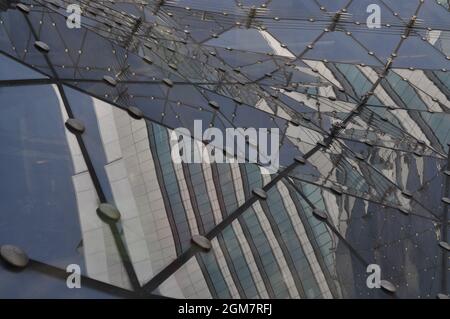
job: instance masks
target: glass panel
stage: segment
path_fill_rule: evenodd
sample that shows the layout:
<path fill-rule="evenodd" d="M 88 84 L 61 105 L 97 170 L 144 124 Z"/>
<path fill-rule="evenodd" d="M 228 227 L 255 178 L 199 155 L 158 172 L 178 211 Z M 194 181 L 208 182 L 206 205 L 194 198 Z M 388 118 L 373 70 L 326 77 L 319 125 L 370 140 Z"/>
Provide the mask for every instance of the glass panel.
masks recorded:
<path fill-rule="evenodd" d="M 411 67 L 423 69 L 450 69 L 450 60 L 447 60 L 445 55 L 443 55 L 441 51 L 437 50 L 427 42 L 417 37 L 408 37 L 401 46 L 398 52 L 398 57 L 394 61 L 393 66 L 398 68 L 405 67 Z"/>
<path fill-rule="evenodd" d="M 0 7 L 0 83 L 0 141 L 3 179 L 0 225 L 0 241 L 21 246 L 33 260 L 29 268 L 19 273 L 2 266 L 0 296 L 120 297 L 125 290 L 102 290 L 96 285 L 69 292 L 55 276 L 47 280 L 48 269 L 63 271 L 69 263 L 80 264 L 84 275 L 125 289 L 147 284 L 159 294 L 172 297 L 243 298 L 387 298 L 383 291 L 366 288 L 366 264 L 375 263 L 382 267 L 382 276 L 397 286 L 397 298 L 433 298 L 445 289 L 444 275 L 448 267 L 438 243 L 448 240 L 443 197 L 448 197 L 448 159 L 450 91 L 448 5 L 435 1 L 385 0 L 334 1 L 328 0 L 152 1 L 144 6 L 136 1 L 99 3 L 82 1 L 82 29 L 67 28 L 65 7 L 74 1 L 60 0 L 59 7 L 46 0 L 29 0 L 31 11 L 27 15 L 12 3 Z M 195 120 L 202 120 L 202 131 L 214 127 L 223 132 L 234 127 L 280 129 L 280 171 L 271 175 L 259 164 L 188 162 L 174 162 L 174 155 L 197 157 L 203 144 L 221 146 L 220 142 L 196 135 L 191 149 L 176 150 L 172 130 L 181 126 L 195 133 Z M 115 232 L 98 218 L 96 210 L 100 202 L 109 202 L 119 208 L 122 217 Z M 369 29 L 366 23 L 370 3 L 380 5 L 382 28 Z M 63 126 L 69 115 L 83 122 L 86 131 L 77 137 Z M 211 238 L 212 250 L 201 253 L 191 239 L 197 234 Z M 305 165 L 299 165 L 285 176 L 277 175 L 300 154 L 309 154 Z M 252 140 L 226 153 L 247 155 L 261 143 Z M 244 205 L 276 177 L 278 182 L 261 194 L 253 205 Z M 413 14 L 418 16 L 408 37 L 401 38 Z M 141 108 L 144 118 L 132 117 L 130 106 Z M 30 280 L 37 286 L 24 285 L 24 291 L 10 285 Z M 394 63 L 387 73 L 382 70 L 391 57 Z M 326 222 L 319 220 L 318 208 L 326 213 Z M 163 285 L 153 284 L 162 270 Z M 39 49 L 35 44 L 36 39 L 46 43 Z M 331 145 L 321 145 L 327 136 Z M 46 263 L 44 268 L 35 267 L 38 262 Z M 42 83 L 61 83 L 59 87 Z M 47 288 L 42 293 L 36 286 Z"/>
<path fill-rule="evenodd" d="M 343 32 L 326 32 L 320 40 L 314 44 L 313 49 L 308 50 L 304 57 L 310 59 L 314 59 L 321 60 L 325 59 L 331 61 L 356 64 L 363 63 L 374 66 L 380 66 L 382 63 L 370 55 L 368 51 L 361 46 L 350 37 Z"/>
<path fill-rule="evenodd" d="M 64 123 L 67 118 L 67 114 L 58 92 L 55 86 L 27 86 L 25 95 L 23 87 L 0 88 L 1 99 L 6 102 L 0 109 L 0 117 L 1 125 L 0 142 L 2 146 L 1 160 L 4 164 L 1 169 L 3 199 L 0 205 L 3 213 L 0 218 L 0 242 L 21 247 L 33 259 L 64 269 L 70 264 L 79 264 L 83 273 L 93 278 L 123 287 L 129 287 L 128 278 L 122 272 L 122 265 L 108 227 L 97 218 L 96 211 L 99 202 L 93 183 L 89 175 L 75 136 L 65 128 Z M 101 267 L 108 264 L 112 267 L 110 273 Z"/>
<path fill-rule="evenodd" d="M 40 74 L 37 72 L 5 56 L 0 54 L 0 80 L 15 80 L 30 79 L 34 79 L 45 78 L 45 76 Z"/>
<path fill-rule="evenodd" d="M 436 243 L 436 229 L 433 221 L 417 217 L 413 215 L 407 216 L 395 210 L 381 206 L 375 203 L 353 198 L 348 206 L 347 196 L 339 196 L 311 185 L 303 183 L 297 185 L 303 195 L 298 197 L 306 211 L 311 210 L 305 198 L 318 208 L 326 210 L 330 225 L 334 225 L 330 232 L 333 239 L 331 251 L 336 252 L 337 279 L 345 285 L 343 293 L 344 297 L 363 298 L 389 298 L 381 289 L 368 289 L 364 281 L 367 275 L 362 273 L 368 263 L 380 265 L 383 279 L 388 280 L 396 286 L 399 298 L 429 298 L 436 295 L 440 288 L 439 281 L 443 273 L 439 269 L 442 256 Z M 354 285 L 346 285 L 345 275 L 349 275 L 354 281 Z M 352 270 L 359 268 L 361 272 L 352 274 Z M 348 247 L 353 247 L 351 252 Z M 341 237 L 335 237 L 338 233 Z"/>
<path fill-rule="evenodd" d="M 34 45 L 36 40 L 34 37 L 22 12 L 18 10 L 9 10 L 4 12 L 0 12 L 0 47 L 2 51 L 24 62 L 39 68 L 44 74 L 51 74 L 48 64 L 45 60 L 43 55 Z"/>

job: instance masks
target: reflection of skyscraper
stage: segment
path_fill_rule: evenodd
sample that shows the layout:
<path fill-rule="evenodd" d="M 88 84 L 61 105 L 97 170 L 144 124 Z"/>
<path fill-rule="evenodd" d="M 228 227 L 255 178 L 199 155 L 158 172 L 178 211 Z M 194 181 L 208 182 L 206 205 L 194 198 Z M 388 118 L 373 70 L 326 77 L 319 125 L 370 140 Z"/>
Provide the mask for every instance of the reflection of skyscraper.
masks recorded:
<path fill-rule="evenodd" d="M 29 1 L 28 5 L 4 6 L 0 14 L 0 97 L 9 104 L 1 109 L 0 133 L 1 159 L 17 173 L 3 169 L 6 182 L 0 207 L 7 212 L 0 220 L 0 244 L 9 243 L 22 247 L 31 259 L 56 272 L 72 263 L 83 264 L 83 275 L 108 285 L 93 281 L 94 289 L 77 294 L 115 293 L 142 289 L 145 294 L 184 298 L 312 298 L 387 297 L 382 291 L 366 288 L 366 264 L 375 263 L 381 265 L 383 279 L 393 284 L 399 297 L 429 298 L 448 293 L 448 173 L 449 44 L 446 25 L 449 13 L 437 2 L 380 2 L 380 6 L 391 13 L 380 30 L 371 32 L 358 21 L 366 9 L 355 1 L 340 9 L 338 4 L 320 7 L 315 1 L 278 1 L 257 8 L 214 1 L 204 8 L 195 0 L 166 3 L 154 1 L 145 6 L 131 2 L 102 5 L 80 2 L 83 9 L 82 30 L 65 28 L 65 0 L 56 5 L 44 0 Z M 281 133 L 280 172 L 270 176 L 261 174 L 261 167 L 251 164 L 176 164 L 171 160 L 170 130 L 181 126 L 191 130 L 196 119 L 222 130 L 233 127 L 279 128 Z M 97 210 L 101 203 L 109 203 L 120 211 L 120 220 L 109 220 Z M 0 273 L 9 284 L 24 278 L 0 268 Z M 45 279 L 34 275 L 36 265 L 32 263 L 25 275 L 39 282 Z M 67 288 L 55 286 L 47 295 Z"/>
<path fill-rule="evenodd" d="M 220 209 L 226 205 L 222 196 L 227 195 L 228 205 L 237 206 L 243 202 L 243 185 L 239 165 L 172 164 L 167 129 L 155 124 L 149 124 L 148 131 L 144 121 L 134 120 L 125 112 L 93 99 L 90 105 L 81 97 L 69 92 L 69 100 L 78 101 L 78 107 L 94 107 L 94 125 L 87 127 L 87 132 L 98 131 L 100 139 L 97 146 L 106 156 L 105 169 L 113 200 L 121 211 L 128 211 L 122 217 L 123 235 L 139 278 L 143 284 L 153 276 L 152 270 L 158 271 L 191 245 L 190 240 L 193 235 L 208 232 L 228 214 Z M 249 221 L 243 221 L 243 225 L 235 223 L 213 243 L 214 251 L 207 259 L 199 256 L 188 263 L 189 271 L 180 270 L 182 274 L 170 279 L 159 289 L 167 295 L 177 297 L 258 297 L 269 297 L 270 290 L 276 296 L 281 293 L 291 297 L 299 297 L 301 293 L 310 297 L 331 296 L 323 272 L 320 268 L 316 256 L 285 184 L 280 184 L 276 193 L 280 200 L 280 192 L 284 193 L 284 201 L 273 204 L 286 205 L 285 221 L 296 225 L 294 233 L 286 234 L 302 243 L 295 248 L 307 250 L 308 254 L 302 257 L 302 272 L 309 273 L 310 288 L 299 291 L 294 279 L 298 272 L 288 250 L 285 258 L 278 240 L 285 246 L 287 241 L 277 239 L 266 217 L 248 217 Z M 107 252 L 108 240 L 112 243 L 112 238 L 104 238 L 105 227 L 99 221 L 93 231 L 83 232 L 84 251 L 91 252 L 94 245 L 99 251 L 85 255 L 88 275 L 100 279 L 121 285 L 114 277 L 113 269 L 116 265 L 105 262 L 115 252 Z M 258 224 L 262 232 L 259 236 L 268 237 L 263 242 L 277 257 L 268 265 L 254 261 L 259 249 L 255 244 L 249 230 L 250 238 L 245 236 L 242 227 L 248 228 L 250 221 Z M 273 276 L 279 273 L 282 279 L 277 283 L 285 286 L 284 290 L 276 291 L 270 279 L 266 279 L 269 265 Z M 244 173 L 262 179 L 259 170 L 242 168 Z M 229 192 L 217 191 L 215 184 L 229 187 Z M 193 285 L 199 286 L 194 292 L 185 278 L 190 278 Z M 259 216 L 264 215 L 263 208 L 257 205 Z M 87 216 L 80 219 L 83 228 L 83 219 L 93 219 Z M 79 211 L 91 212 L 93 208 Z M 182 205 L 181 209 L 176 210 L 177 205 Z M 222 172 L 214 174 L 213 170 Z M 239 204 L 237 196 L 241 196 Z M 240 265 L 239 272 L 235 268 Z M 264 182 L 261 180 L 254 185 Z M 242 287 L 244 281 L 247 285 Z"/>

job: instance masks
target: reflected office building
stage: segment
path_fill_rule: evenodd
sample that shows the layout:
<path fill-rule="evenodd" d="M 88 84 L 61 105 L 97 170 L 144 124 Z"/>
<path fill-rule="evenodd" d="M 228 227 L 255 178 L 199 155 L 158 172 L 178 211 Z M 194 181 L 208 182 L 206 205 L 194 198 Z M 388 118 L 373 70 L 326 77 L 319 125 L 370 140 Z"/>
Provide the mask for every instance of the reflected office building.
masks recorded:
<path fill-rule="evenodd" d="M 450 284 L 449 239 L 450 165 L 448 160 L 450 137 L 450 14 L 448 2 L 429 0 L 276 0 L 207 1 L 193 0 L 103 1 L 73 0 L 0 0 L 0 298 L 296 298 L 448 298 Z M 223 131 L 233 128 L 280 129 L 279 171 L 269 173 L 262 163 L 176 163 L 172 136 L 177 127 L 194 131 L 194 120 Z M 381 28 L 367 27 L 368 5 L 378 4 L 381 14 Z M 81 288 L 67 287 L 68 269 L 81 269 Z M 369 269 L 380 268 L 379 288 L 373 287 Z M 258 144 L 248 139 L 243 153 L 260 150 Z M 67 11 L 67 6 L 75 4 L 81 9 L 78 29 L 76 11 Z M 194 139 L 192 145 L 208 145 L 211 140 Z M 239 151 L 222 150 L 231 159 Z"/>

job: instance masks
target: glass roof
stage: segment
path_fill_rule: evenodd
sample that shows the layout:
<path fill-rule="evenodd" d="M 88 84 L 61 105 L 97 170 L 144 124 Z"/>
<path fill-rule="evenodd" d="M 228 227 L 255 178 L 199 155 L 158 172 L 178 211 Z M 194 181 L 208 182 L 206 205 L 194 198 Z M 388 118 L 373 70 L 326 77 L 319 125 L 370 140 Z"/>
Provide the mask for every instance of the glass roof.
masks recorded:
<path fill-rule="evenodd" d="M 0 153 L 2 184 L 0 211 L 0 248 L 11 244 L 21 249 L 30 261 L 23 271 L 15 273 L 7 263 L 0 263 L 0 297 L 129 298 L 390 298 L 388 291 L 368 288 L 366 282 L 368 264 L 380 265 L 383 278 L 393 284 L 397 298 L 430 298 L 449 293 L 449 200 L 450 165 L 448 161 L 450 134 L 450 13 L 447 1 L 393 0 L 330 1 L 258 0 L 227 1 L 173 0 L 168 1 L 0 0 Z M 233 128 L 280 129 L 279 171 L 268 174 L 262 163 L 174 163 L 173 134 L 180 126 L 194 133 L 196 120 L 223 132 Z M 80 265 L 83 289 L 66 288 L 66 267 Z M 75 4 L 81 7 L 81 28 L 68 28 L 66 6 Z M 367 28 L 368 5 L 377 4 L 381 10 L 381 28 Z M 258 148 L 248 140 L 243 150 L 221 150 L 231 158 Z M 193 138 L 191 153 L 203 155 L 200 149 L 212 141 Z"/>

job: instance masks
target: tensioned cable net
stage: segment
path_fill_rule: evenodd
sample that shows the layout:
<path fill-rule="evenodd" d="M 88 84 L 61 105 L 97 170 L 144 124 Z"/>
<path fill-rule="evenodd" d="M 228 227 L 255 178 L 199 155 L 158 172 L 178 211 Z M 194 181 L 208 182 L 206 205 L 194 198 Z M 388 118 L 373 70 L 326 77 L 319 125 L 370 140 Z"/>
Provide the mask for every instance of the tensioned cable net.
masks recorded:
<path fill-rule="evenodd" d="M 69 0 L 0 0 L 0 190 L 0 297 L 168 298 L 449 298 L 449 248 L 450 165 L 448 159 L 450 136 L 450 14 L 448 1 L 420 0 L 171 0 L 83 1 Z M 206 128 L 230 129 L 237 128 L 280 129 L 279 171 L 269 174 L 262 163 L 215 162 L 179 163 L 173 160 L 173 133 L 178 127 L 194 132 L 196 119 Z M 67 266 L 81 268 L 81 289 L 70 289 L 67 285 Z M 369 29 L 367 22 L 370 5 L 380 7 L 381 26 Z M 380 267 L 380 288 L 368 286 L 368 265 Z M 73 5 L 81 10 L 79 28 L 74 17 Z M 209 142 L 198 138 L 191 142 L 199 146 Z M 246 151 L 258 147 L 248 140 Z M 239 155 L 226 149 L 229 158 Z"/>

